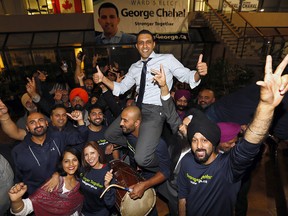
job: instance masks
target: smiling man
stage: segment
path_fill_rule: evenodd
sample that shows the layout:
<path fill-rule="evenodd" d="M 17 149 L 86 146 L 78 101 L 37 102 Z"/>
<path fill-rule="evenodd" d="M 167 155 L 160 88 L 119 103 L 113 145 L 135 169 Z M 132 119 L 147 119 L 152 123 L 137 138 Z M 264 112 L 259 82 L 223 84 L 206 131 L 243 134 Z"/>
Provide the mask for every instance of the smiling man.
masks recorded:
<path fill-rule="evenodd" d="M 198 95 L 197 100 L 198 98 L 197 103 L 200 109 L 205 110 L 212 104 L 214 103 L 216 99 L 215 100 L 215 95 L 213 90 L 206 88 L 202 89 L 201 89 Z"/>
<path fill-rule="evenodd" d="M 38 112 L 34 112 L 27 117 L 26 127 L 27 131 L 19 128 L 16 125 L 11 119 L 5 104 L 0 99 L 0 119 L 2 130 L 13 139 L 22 140 L 18 145 L 13 148 L 12 152 L 15 168 L 15 182 L 18 183 L 23 181 L 28 187 L 27 193 L 30 195 L 48 179 L 56 170 L 56 165 L 64 149 L 68 145 L 76 146 L 81 144 L 86 141 L 88 133 L 87 127 L 85 125 L 80 111 L 75 111 L 68 115 L 79 123 L 79 125 L 75 131 L 65 131 L 61 132 L 56 130 L 48 130 L 48 123 L 44 115 Z"/>
<path fill-rule="evenodd" d="M 197 65 L 197 71 L 186 68 L 171 54 L 156 54 L 154 51 L 156 44 L 152 33 L 147 30 L 143 30 L 138 33 L 136 47 L 142 59 L 131 65 L 128 72 L 120 83 L 110 81 L 107 77 L 104 76 L 98 67 L 97 72 L 93 76 L 94 83 L 98 83 L 102 82 L 111 89 L 113 94 L 116 96 L 123 94 L 136 84 L 136 90 L 139 94 L 137 100 L 137 106 L 141 108 L 142 120 L 139 136 L 136 147 L 135 159 L 138 165 L 147 168 L 157 167 L 158 161 L 155 152 L 156 147 L 159 141 L 165 119 L 165 115 L 160 98 L 160 87 L 153 80 L 154 75 L 150 70 L 159 70 L 162 64 L 166 73 L 166 79 L 167 85 L 171 90 L 174 75 L 178 80 L 189 84 L 192 89 L 199 85 L 201 77 L 207 74 L 207 67 L 206 63 L 202 62 L 202 55 L 200 55 Z M 121 119 L 119 116 L 108 128 L 104 136 L 112 143 L 114 143 L 126 146 L 126 140 L 122 133 L 121 128 L 119 127 Z M 140 94 L 143 98 L 140 100 Z"/>
<path fill-rule="evenodd" d="M 119 159 L 119 152 L 120 151 L 116 150 L 113 151 L 113 144 L 110 143 L 105 139 L 104 134 L 107 128 L 105 124 L 105 122 L 103 110 L 100 106 L 94 105 L 89 108 L 88 113 L 88 118 L 90 123 L 88 127 L 89 130 L 88 137 L 87 141 L 95 141 L 99 146 L 105 154 L 105 158 L 107 162 L 108 162 L 114 159 Z"/>
<path fill-rule="evenodd" d="M 114 4 L 107 2 L 108 3 L 104 3 L 99 7 L 98 12 L 98 17 L 99 15 L 98 22 L 103 29 L 103 33 L 97 36 L 96 39 L 96 44 L 106 44 L 125 43 L 135 43 L 136 39 L 136 36 L 134 35 L 124 33 L 118 30 L 118 25 L 120 22 L 119 13 L 118 9 Z"/>
<path fill-rule="evenodd" d="M 188 153 L 182 158 L 180 171 L 178 177 L 178 182 L 179 216 L 190 215 L 233 215 L 235 205 L 242 178 L 252 164 L 260 149 L 262 141 L 267 137 L 269 128 L 272 121 L 275 109 L 281 102 L 288 87 L 288 74 L 281 76 L 288 62 L 288 54 L 273 74 L 272 67 L 272 57 L 267 55 L 264 80 L 256 82 L 260 87 L 260 96 L 258 105 L 255 111 L 254 118 L 247 128 L 243 138 L 227 154 L 219 154 L 217 151 L 217 146 L 220 140 L 221 133 L 219 127 L 205 116 L 201 120 L 197 121 L 192 120 L 188 126 L 188 139 L 191 144 L 191 153 Z"/>

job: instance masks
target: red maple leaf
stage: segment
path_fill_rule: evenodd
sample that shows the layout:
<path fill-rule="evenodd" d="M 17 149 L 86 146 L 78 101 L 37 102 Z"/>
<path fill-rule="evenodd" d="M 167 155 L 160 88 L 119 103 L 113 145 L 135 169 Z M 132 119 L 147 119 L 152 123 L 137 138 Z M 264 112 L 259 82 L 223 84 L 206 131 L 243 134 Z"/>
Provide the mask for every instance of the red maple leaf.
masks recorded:
<path fill-rule="evenodd" d="M 66 10 L 68 10 L 72 8 L 73 4 L 69 2 L 71 1 L 67 0 L 66 0 L 64 4 L 62 4 L 62 7 Z"/>

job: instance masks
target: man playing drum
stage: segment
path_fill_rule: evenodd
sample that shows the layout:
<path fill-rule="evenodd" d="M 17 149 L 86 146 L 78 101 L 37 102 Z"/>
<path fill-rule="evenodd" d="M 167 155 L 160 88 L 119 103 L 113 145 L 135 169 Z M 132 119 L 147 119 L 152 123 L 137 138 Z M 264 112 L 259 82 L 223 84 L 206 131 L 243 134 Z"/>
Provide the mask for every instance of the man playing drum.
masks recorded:
<path fill-rule="evenodd" d="M 134 191 L 130 193 L 130 197 L 133 199 L 141 198 L 145 190 L 156 185 L 160 184 L 168 178 L 170 174 L 170 159 L 166 143 L 161 139 L 156 149 L 156 154 L 158 158 L 159 162 L 158 168 L 159 170 L 155 173 L 149 171 L 144 168 L 138 166 L 134 160 L 134 156 L 136 144 L 139 133 L 139 129 L 141 122 L 141 113 L 140 109 L 136 106 L 129 106 L 124 109 L 121 114 L 121 119 L 120 126 L 123 132 L 126 136 L 128 141 L 129 155 L 130 165 L 135 168 L 142 172 L 142 175 L 146 180 L 135 185 L 129 186 Z"/>
<path fill-rule="evenodd" d="M 137 199 L 142 197 L 145 191 L 150 188 L 160 184 L 168 178 L 170 174 L 170 159 L 166 143 L 161 138 L 159 143 L 156 148 L 156 154 L 158 158 L 159 163 L 158 167 L 158 171 L 156 172 L 149 171 L 144 168 L 138 166 L 135 161 L 134 157 L 137 140 L 139 133 L 139 129 L 141 122 L 141 113 L 140 109 L 136 106 L 129 106 L 124 109 L 121 114 L 121 119 L 120 126 L 128 141 L 129 155 L 130 165 L 136 169 L 142 174 L 140 175 L 146 179 L 146 180 L 140 182 L 129 187 L 132 191 L 130 194 L 131 199 Z M 142 145 L 139 142 L 137 145 Z"/>

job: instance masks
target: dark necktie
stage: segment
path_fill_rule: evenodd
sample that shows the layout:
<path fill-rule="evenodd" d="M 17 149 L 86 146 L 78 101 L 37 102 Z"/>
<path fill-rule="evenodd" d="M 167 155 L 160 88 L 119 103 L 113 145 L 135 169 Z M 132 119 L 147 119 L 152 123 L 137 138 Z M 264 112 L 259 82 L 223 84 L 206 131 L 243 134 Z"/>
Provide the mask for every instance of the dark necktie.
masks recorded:
<path fill-rule="evenodd" d="M 141 110 L 141 108 L 143 99 L 145 90 L 146 81 L 147 65 L 148 61 L 152 60 L 150 59 L 152 58 L 148 58 L 147 61 L 143 61 L 142 60 L 143 64 L 141 75 L 140 85 L 138 97 L 136 104 Z"/>

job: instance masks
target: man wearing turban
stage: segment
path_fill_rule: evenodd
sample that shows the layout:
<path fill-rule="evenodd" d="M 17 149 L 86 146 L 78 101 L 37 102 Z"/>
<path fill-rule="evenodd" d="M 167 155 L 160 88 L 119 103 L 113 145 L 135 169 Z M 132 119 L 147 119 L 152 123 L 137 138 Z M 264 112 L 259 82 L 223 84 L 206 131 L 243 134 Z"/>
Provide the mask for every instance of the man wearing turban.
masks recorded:
<path fill-rule="evenodd" d="M 241 130 L 241 125 L 236 123 L 230 122 L 219 122 L 217 124 L 220 129 L 221 133 L 220 142 L 218 146 L 217 147 L 218 151 L 222 153 L 229 152 L 235 145 L 238 139 L 238 136 Z"/>
<path fill-rule="evenodd" d="M 71 105 L 74 110 L 83 110 L 85 106 L 89 99 L 88 93 L 82 88 L 74 88 L 70 93 L 69 98 Z"/>
<path fill-rule="evenodd" d="M 178 89 L 180 90 L 176 90 L 174 97 L 176 105 L 176 110 L 178 114 L 182 121 L 186 116 L 186 112 L 188 109 L 188 105 L 191 98 L 191 94 L 189 90 L 183 89 Z"/>
<path fill-rule="evenodd" d="M 244 136 L 230 152 L 226 154 L 218 154 L 217 149 L 221 136 L 219 127 L 205 116 L 199 117 L 196 121 L 193 117 L 187 128 L 187 134 L 188 140 L 191 144 L 191 151 L 182 158 L 180 170 L 177 181 L 178 188 L 179 210 L 179 216 L 192 215 L 233 215 L 238 191 L 239 191 L 241 180 L 253 162 L 253 160 L 257 155 L 260 150 L 262 141 L 267 137 L 268 131 L 272 121 L 275 109 L 281 102 L 288 89 L 288 74 L 282 75 L 283 72 L 288 63 L 288 54 L 274 72 L 272 70 L 272 57 L 267 55 L 264 80 L 256 83 L 260 88 L 260 98 L 252 121 L 248 126 L 245 132 Z M 165 74 L 163 68 L 153 77 L 169 94 L 169 91 L 165 84 Z M 160 89 L 162 94 L 164 90 Z"/>
<path fill-rule="evenodd" d="M 87 103 L 89 99 L 89 97 L 87 91 L 82 88 L 76 88 L 72 89 L 69 95 L 69 99 L 71 104 L 72 110 L 78 110 L 82 111 L 83 118 L 86 125 L 87 127 L 90 123 L 88 119 L 88 112 L 85 108 L 85 106 Z"/>

